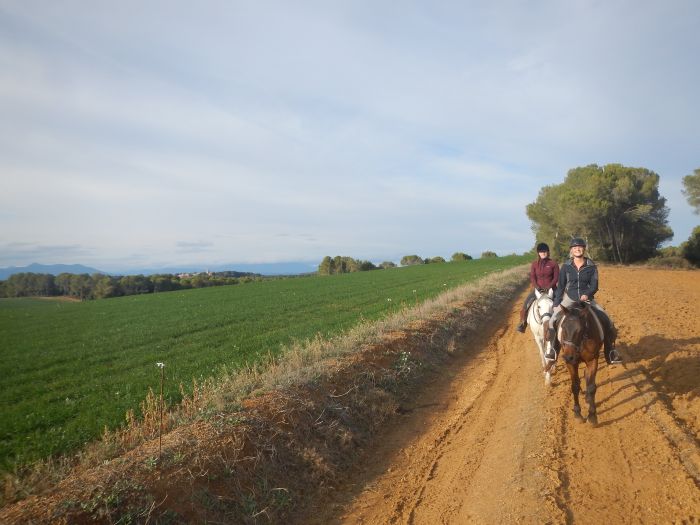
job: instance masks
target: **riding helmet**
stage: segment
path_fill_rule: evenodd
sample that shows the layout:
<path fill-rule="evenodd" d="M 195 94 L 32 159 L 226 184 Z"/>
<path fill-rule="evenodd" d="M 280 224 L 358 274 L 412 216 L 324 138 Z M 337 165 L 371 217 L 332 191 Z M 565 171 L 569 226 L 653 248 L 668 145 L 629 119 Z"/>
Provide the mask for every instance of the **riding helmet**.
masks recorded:
<path fill-rule="evenodd" d="M 546 243 L 542 242 L 537 245 L 537 252 L 548 252 L 550 251 L 549 247 Z"/>
<path fill-rule="evenodd" d="M 581 246 L 585 248 L 587 246 L 586 242 L 583 238 L 577 237 L 571 239 L 570 243 L 570 247 Z"/>

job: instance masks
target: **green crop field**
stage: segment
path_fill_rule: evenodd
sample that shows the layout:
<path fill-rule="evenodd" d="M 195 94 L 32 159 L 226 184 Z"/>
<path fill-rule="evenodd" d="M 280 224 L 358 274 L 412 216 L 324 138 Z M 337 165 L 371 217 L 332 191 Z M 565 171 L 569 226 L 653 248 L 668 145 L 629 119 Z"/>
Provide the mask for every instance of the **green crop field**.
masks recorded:
<path fill-rule="evenodd" d="M 320 334 L 327 336 L 341 332 L 363 319 L 378 319 L 401 305 L 433 297 L 452 287 L 525 262 L 528 257 L 510 256 L 455 263 L 434 264 L 323 277 L 302 277 L 229 286 L 108 299 L 79 303 L 40 299 L 0 299 L 0 469 L 73 450 L 100 436 L 105 425 L 113 429 L 123 422 L 127 409 L 137 409 L 150 387 L 158 391 L 160 374 L 155 362 L 166 363 L 166 396 L 172 403 L 179 400 L 179 383 L 190 386 L 193 378 L 200 379 L 216 375 L 221 366 L 238 367 L 272 353 L 278 353 L 284 345 Z"/>

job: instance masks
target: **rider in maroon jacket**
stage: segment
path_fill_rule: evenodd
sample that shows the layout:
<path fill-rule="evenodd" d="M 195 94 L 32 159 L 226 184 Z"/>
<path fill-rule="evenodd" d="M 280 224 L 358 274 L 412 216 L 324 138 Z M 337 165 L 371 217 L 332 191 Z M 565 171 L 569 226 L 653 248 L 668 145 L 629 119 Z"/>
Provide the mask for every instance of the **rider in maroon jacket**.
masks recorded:
<path fill-rule="evenodd" d="M 549 246 L 545 243 L 540 243 L 537 245 L 538 259 L 531 264 L 530 275 L 530 281 L 532 285 L 532 289 L 530 293 L 527 297 L 520 313 L 520 322 L 516 329 L 523 334 L 527 324 L 526 320 L 527 312 L 530 306 L 535 299 L 535 289 L 541 292 L 545 292 L 550 288 L 555 289 L 557 285 L 559 276 L 559 267 L 556 262 L 549 258 Z"/>

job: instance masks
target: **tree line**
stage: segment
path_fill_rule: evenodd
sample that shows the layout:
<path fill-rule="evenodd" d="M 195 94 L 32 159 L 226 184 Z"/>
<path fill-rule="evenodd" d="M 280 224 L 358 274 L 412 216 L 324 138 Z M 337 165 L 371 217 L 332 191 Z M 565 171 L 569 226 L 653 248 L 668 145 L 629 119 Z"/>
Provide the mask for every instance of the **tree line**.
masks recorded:
<path fill-rule="evenodd" d="M 348 256 L 325 256 L 318 267 L 318 275 L 328 275 L 394 268 L 398 266 L 392 261 L 385 261 L 377 265 L 369 261 L 362 260 L 358 260 Z M 403 256 L 400 261 L 400 266 L 409 266 L 421 264 L 427 264 L 444 263 L 447 261 L 443 257 L 439 256 L 423 258 L 415 254 Z M 456 252 L 451 256 L 451 261 L 463 261 L 472 260 L 471 256 L 461 252 Z M 496 253 L 489 251 L 482 253 L 482 257 L 497 257 Z"/>
<path fill-rule="evenodd" d="M 16 273 L 4 281 L 0 281 L 0 297 L 61 296 L 67 296 L 82 300 L 95 299 L 198 288 L 227 285 L 264 279 L 261 275 L 248 273 L 225 271 L 227 272 L 188 274 L 182 276 L 170 274 L 112 276 L 101 274 L 76 274 L 62 273 L 58 275 L 34 273 Z"/>
<path fill-rule="evenodd" d="M 700 227 L 695 229 L 689 240 L 677 248 L 660 250 L 660 245 L 674 236 L 667 222 L 669 211 L 665 198 L 659 194 L 659 175 L 645 168 L 626 167 L 620 164 L 611 164 L 600 166 L 594 164 L 569 170 L 563 183 L 542 187 L 535 202 L 527 205 L 526 212 L 538 242 L 548 242 L 553 257 L 564 258 L 569 255 L 569 242 L 572 237 L 582 237 L 587 240 L 590 254 L 594 259 L 625 264 L 643 261 L 659 256 L 681 254 L 696 265 L 700 260 L 700 253 L 696 253 L 700 242 Z M 697 214 L 700 203 L 700 168 L 695 173 L 684 178 L 685 194 Z"/>

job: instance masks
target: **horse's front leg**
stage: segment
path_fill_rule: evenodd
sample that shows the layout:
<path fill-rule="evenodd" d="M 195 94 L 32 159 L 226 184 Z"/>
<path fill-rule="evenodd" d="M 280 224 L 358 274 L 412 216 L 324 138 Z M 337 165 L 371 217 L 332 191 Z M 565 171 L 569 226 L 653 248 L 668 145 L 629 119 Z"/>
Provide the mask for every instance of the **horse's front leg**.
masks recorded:
<path fill-rule="evenodd" d="M 573 409 L 575 417 L 580 420 L 585 421 L 581 414 L 581 408 L 579 402 L 580 384 L 580 380 L 578 372 L 578 362 L 567 362 L 567 368 L 569 372 L 571 380 L 571 389 L 573 397 L 574 404 Z"/>
<path fill-rule="evenodd" d="M 538 347 L 539 354 L 541 362 L 542 368 L 544 371 L 546 367 L 546 361 L 544 356 L 545 350 L 545 344 L 544 338 L 542 332 L 535 334 L 535 340 Z"/>
<path fill-rule="evenodd" d="M 537 338 L 537 342 L 542 368 L 544 375 L 545 386 L 551 386 L 551 382 L 552 370 L 553 363 L 548 363 L 544 356 L 545 352 L 545 344 L 544 338 L 542 334 L 539 335 L 541 336 Z"/>
<path fill-rule="evenodd" d="M 598 359 L 594 359 L 586 363 L 586 370 L 585 374 L 586 378 L 586 399 L 588 406 L 588 421 L 594 425 L 598 424 L 595 400 L 595 395 L 597 388 L 596 383 L 596 379 L 598 364 Z"/>

